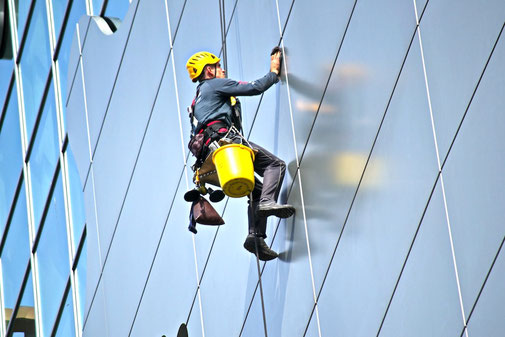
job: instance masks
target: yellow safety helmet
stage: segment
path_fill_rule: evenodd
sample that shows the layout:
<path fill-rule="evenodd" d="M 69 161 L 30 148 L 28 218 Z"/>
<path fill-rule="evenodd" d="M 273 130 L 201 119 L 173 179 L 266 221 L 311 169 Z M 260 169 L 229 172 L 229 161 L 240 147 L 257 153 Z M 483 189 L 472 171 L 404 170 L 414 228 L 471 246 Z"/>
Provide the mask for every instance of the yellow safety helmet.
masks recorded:
<path fill-rule="evenodd" d="M 216 64 L 221 61 L 217 56 L 211 53 L 207 52 L 197 52 L 189 58 L 187 62 L 186 67 L 189 73 L 189 75 L 193 82 L 195 82 L 202 72 L 205 66 L 211 64 Z"/>

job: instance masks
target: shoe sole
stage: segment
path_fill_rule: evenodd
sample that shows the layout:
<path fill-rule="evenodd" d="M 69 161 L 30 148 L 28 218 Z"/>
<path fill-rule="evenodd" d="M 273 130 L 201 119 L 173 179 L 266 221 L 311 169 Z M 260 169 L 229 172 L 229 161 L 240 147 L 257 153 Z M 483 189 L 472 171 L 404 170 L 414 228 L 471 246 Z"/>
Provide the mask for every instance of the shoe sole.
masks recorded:
<path fill-rule="evenodd" d="M 255 242 L 251 240 L 246 240 L 243 245 L 246 250 L 255 255 L 256 255 L 256 251 Z M 264 254 L 261 252 L 258 253 L 258 258 L 262 261 L 269 261 L 274 259 L 278 257 L 278 254 L 274 255 Z"/>
<path fill-rule="evenodd" d="M 295 208 L 276 208 L 278 209 L 273 208 L 275 209 L 266 209 L 264 210 L 258 209 L 256 213 L 257 216 L 262 217 L 275 216 L 279 218 L 288 218 L 292 216 L 295 212 Z"/>

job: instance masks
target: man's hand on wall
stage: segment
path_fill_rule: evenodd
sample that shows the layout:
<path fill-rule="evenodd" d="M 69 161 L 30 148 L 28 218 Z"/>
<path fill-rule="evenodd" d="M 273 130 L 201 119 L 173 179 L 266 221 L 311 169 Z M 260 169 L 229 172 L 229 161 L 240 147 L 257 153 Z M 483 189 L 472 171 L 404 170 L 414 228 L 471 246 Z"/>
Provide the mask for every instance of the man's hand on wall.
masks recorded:
<path fill-rule="evenodd" d="M 278 75 L 279 75 L 280 69 L 280 61 L 281 53 L 280 49 L 277 48 L 277 52 L 275 47 L 274 50 L 271 55 L 271 58 L 270 71 L 275 73 Z"/>

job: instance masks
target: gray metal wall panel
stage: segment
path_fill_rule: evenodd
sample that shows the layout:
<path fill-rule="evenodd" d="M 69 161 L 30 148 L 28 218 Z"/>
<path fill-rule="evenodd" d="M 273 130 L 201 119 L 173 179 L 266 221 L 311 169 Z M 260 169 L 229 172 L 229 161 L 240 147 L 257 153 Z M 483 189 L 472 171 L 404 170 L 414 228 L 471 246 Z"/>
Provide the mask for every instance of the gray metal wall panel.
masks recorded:
<path fill-rule="evenodd" d="M 336 329 L 346 335 L 367 336 L 376 334 L 402 266 L 422 215 L 438 172 L 429 111 L 423 85 L 423 76 L 419 46 L 416 39 L 411 49 L 397 87 L 369 161 L 329 272 L 327 282 L 321 293 L 320 305 L 322 334 L 329 334 Z M 318 243 L 318 239 L 311 241 L 315 247 Z M 315 274 L 320 280 L 322 275 Z"/>
<path fill-rule="evenodd" d="M 178 121 L 174 99 L 175 94 L 171 69 L 165 73 L 165 76 L 160 90 L 162 94 L 156 104 L 145 138 L 132 179 L 128 194 L 125 200 L 115 235 L 104 271 L 103 279 L 107 285 L 107 309 L 113 311 L 118 306 L 122 308 L 122 315 L 114 315 L 109 318 L 111 335 L 127 336 L 130 330 L 131 325 L 124 322 L 132 322 L 136 313 L 152 262 L 155 257 L 157 246 L 164 228 L 170 234 L 171 228 L 165 228 L 167 215 L 169 214 L 184 168 L 179 148 L 180 138 L 179 134 L 175 132 L 168 132 Z M 130 296 L 123 296 L 127 288 Z M 185 182 L 180 188 L 186 190 Z M 184 229 L 185 221 L 179 226 Z M 114 284 L 121 284 L 121 287 L 115 287 Z"/>
<path fill-rule="evenodd" d="M 167 218 L 166 230 L 162 236 L 158 252 L 141 302 L 132 331 L 132 336 L 155 336 L 177 331 L 180 324 L 186 322 L 197 288 L 192 237 L 188 233 L 186 220 L 189 209 L 189 204 L 183 200 L 183 195 L 186 191 L 185 183 L 181 182 Z M 200 319 L 192 319 L 191 324 L 200 325 Z M 194 306 L 195 314 L 199 316 L 198 307 Z"/>
<path fill-rule="evenodd" d="M 401 278 L 379 336 L 457 336 L 463 326 L 458 296 L 456 276 L 454 272 L 449 235 L 448 235 L 444 203 L 440 181 L 438 181 L 423 219 L 416 239 Z"/>
<path fill-rule="evenodd" d="M 420 26 L 424 48 L 427 74 L 431 93 L 432 103 L 441 157 L 445 157 L 482 71 L 503 24 L 505 15 L 505 2 L 498 0 L 492 0 L 484 4 L 472 1 L 429 1 Z"/>
<path fill-rule="evenodd" d="M 100 230 L 102 251 L 107 251 L 121 211 L 142 142 L 162 78 L 164 66 L 168 58 L 169 47 L 166 43 L 168 36 L 163 2 L 157 6 L 147 3 L 141 3 L 138 8 L 134 27 L 131 32 L 121 66 L 101 132 L 101 136 L 93 158 L 93 165 L 95 169 L 95 174 L 97 209 L 101 222 Z M 118 55 L 122 54 L 122 49 L 112 44 L 104 54 Z M 128 23 L 123 23 L 117 33 L 124 29 L 128 29 Z M 84 62 L 88 65 L 89 71 L 93 71 L 89 63 L 83 55 Z M 156 53 L 145 52 L 156 48 L 160 52 Z M 91 116 L 94 112 L 88 103 L 88 111 Z M 115 72 L 109 73 L 111 77 L 115 77 Z M 107 37 L 101 43 L 106 44 Z M 89 93 L 87 97 L 91 99 Z"/>
<path fill-rule="evenodd" d="M 505 211 L 502 206 L 505 202 L 503 167 L 505 163 L 505 145 L 503 129 L 505 118 L 502 113 L 505 102 L 504 92 L 505 88 L 505 40 L 502 36 L 493 55 L 455 142 L 443 170 L 446 184 L 448 211 L 452 227 L 455 253 L 460 273 L 461 287 L 466 316 L 470 312 L 498 249 L 505 235 Z"/>
<path fill-rule="evenodd" d="M 415 7 L 420 16 L 425 3 L 358 1 L 313 127 L 312 123 L 354 2 L 318 6 L 295 0 L 284 36 L 288 76 L 260 97 L 243 98 L 244 128 L 253 140 L 287 161 L 288 170 L 280 200 L 295 205 L 297 216 L 288 220 L 269 219 L 267 240 L 282 256 L 266 264 L 262 276 L 267 333 L 274 336 L 322 335 L 370 336 L 377 333 L 385 314 L 382 336 L 396 336 L 402 333 L 439 336 L 461 332 L 463 324 L 454 261 L 459 269 L 463 305 L 467 320 L 503 237 L 500 182 L 500 134 L 503 81 L 503 38 L 498 46 L 446 163 L 433 198 L 429 198 L 439 173 L 429 103 L 432 96 L 436 138 L 446 148 L 462 115 L 442 115 L 440 100 L 448 83 L 464 89 L 449 97 L 447 104 L 468 105 L 468 90 L 476 85 L 475 79 L 498 36 L 502 6 L 495 2 L 479 7 L 475 22 L 457 26 L 471 4 L 461 4 L 448 16 L 446 5 L 429 1 L 420 25 L 422 41 L 416 31 Z M 196 1 L 168 3 L 169 24 L 164 1 L 140 2 L 93 165 L 95 178 L 102 255 L 109 245 L 128 181 L 132 180 L 101 283 L 97 283 L 101 269 L 92 198 L 87 200 L 89 269 L 88 300 L 99 286 L 84 333 L 89 336 L 101 326 L 108 334 L 137 336 L 175 334 L 181 322 L 187 322 L 191 337 L 232 335 L 259 336 L 264 334 L 262 299 L 259 292 L 255 258 L 241 247 L 247 232 L 245 198 L 215 205 L 227 223 L 220 228 L 200 226 L 195 237 L 187 231 L 189 206 L 181 196 L 192 186 L 191 157 L 185 167 L 189 126 L 185 110 L 195 95 L 195 85 L 186 77 L 185 60 L 196 51 L 207 50 L 219 54 L 221 46 L 219 2 L 207 7 Z M 279 40 L 279 24 L 284 28 L 292 1 L 278 3 L 266 2 L 239 2 L 232 18 L 234 1 L 224 1 L 227 24 L 231 23 L 227 37 L 228 75 L 236 80 L 254 80 L 268 71 L 268 53 Z M 100 74 L 109 83 L 93 87 L 87 97 L 95 106 L 91 109 L 95 138 L 110 95 L 111 86 L 125 42 L 121 32 L 131 24 L 135 1 L 117 33 L 105 37 L 94 27 L 83 46 L 88 56 L 100 45 L 107 57 L 85 57 L 85 80 L 92 86 Z M 497 306 L 490 294 L 503 295 L 499 258 L 468 323 L 471 331 L 502 332 L 499 321 L 491 319 L 489 329 L 482 327 L 482 318 Z M 476 51 L 449 65 L 442 65 L 460 55 L 465 41 L 474 41 L 470 34 L 476 34 L 485 46 Z M 172 30 L 175 77 L 170 58 L 158 96 L 155 81 L 159 82 L 169 51 L 168 25 Z M 141 151 L 140 143 L 151 107 L 155 106 Z M 378 137 L 360 185 L 360 178 L 378 130 Z M 440 49 L 435 46 L 456 35 L 462 38 Z M 448 224 L 452 227 L 455 261 L 452 256 Z M 348 212 L 349 216 L 343 235 L 338 239 Z M 489 22 L 477 21 L 491 12 Z M 139 160 L 133 173 L 134 159 L 140 150 Z M 319 296 L 315 312 L 314 292 Z M 327 268 L 330 272 L 321 290 Z M 87 198 L 93 197 L 88 183 Z M 135 116 L 123 113 L 135 109 Z"/>
<path fill-rule="evenodd" d="M 100 239 L 97 227 L 97 219 L 100 224 L 100 220 L 96 218 L 96 211 L 94 195 L 95 195 L 93 177 L 91 170 L 89 181 L 84 190 L 84 203 L 86 215 L 87 245 L 86 288 L 85 310 L 84 317 L 86 318 L 90 309 L 91 303 L 94 296 L 103 266 L 103 260 L 102 256 L 104 252 L 101 251 L 100 244 Z"/>
<path fill-rule="evenodd" d="M 86 315 L 85 318 L 86 323 L 82 332 L 83 336 L 101 336 L 106 337 L 113 336 L 109 333 L 108 320 L 108 315 L 115 315 L 115 313 L 106 311 L 105 303 L 106 297 L 106 290 L 103 283 L 101 283 L 98 288 L 96 292 L 95 299 L 93 306 L 90 310 L 89 315 Z"/>
<path fill-rule="evenodd" d="M 124 20 L 117 32 L 113 34 L 105 20 L 99 17 L 92 17 L 87 31 L 85 40 L 83 40 L 82 53 L 88 112 L 91 147 L 94 153 L 102 125 L 106 114 L 118 71 L 121 63 L 123 52 L 129 36 L 130 27 L 133 20 L 134 10 L 130 10 Z M 136 3 L 134 3 L 131 9 L 135 8 Z"/>
<path fill-rule="evenodd" d="M 69 98 L 67 109 L 71 114 L 67 119 L 67 130 L 70 135 L 69 140 L 70 145 L 74 153 L 79 155 L 74 157 L 78 169 L 81 185 L 85 187 L 91 162 L 91 153 L 87 123 L 87 119 L 86 104 L 83 87 L 81 66 L 80 68 L 80 64 L 77 68 L 73 87 L 73 91 Z"/>

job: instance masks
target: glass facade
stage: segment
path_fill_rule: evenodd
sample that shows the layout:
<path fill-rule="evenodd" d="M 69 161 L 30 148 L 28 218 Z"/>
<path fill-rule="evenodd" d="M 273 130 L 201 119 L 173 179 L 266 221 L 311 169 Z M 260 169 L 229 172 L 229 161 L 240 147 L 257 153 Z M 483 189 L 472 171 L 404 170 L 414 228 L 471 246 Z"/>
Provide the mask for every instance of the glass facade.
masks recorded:
<path fill-rule="evenodd" d="M 207 336 L 349 336 L 410 336 L 505 336 L 505 211 L 504 146 L 505 66 L 505 3 L 501 0 L 480 1 L 392 0 L 259 0 L 251 1 L 229 0 L 8 0 L 12 58 L 0 59 L 0 336 L 59 336 L 64 337 L 175 336 L 182 322 L 186 324 L 190 337 Z M 189 80 L 185 66 L 188 57 L 204 49 L 220 56 L 229 78 L 251 82 L 267 73 L 271 49 L 278 44 L 285 54 L 281 80 L 261 96 L 241 97 L 245 135 L 284 160 L 288 167 L 279 202 L 295 205 L 296 216 L 286 219 L 268 218 L 267 242 L 281 257 L 263 264 L 241 247 L 247 234 L 246 199 L 227 199 L 214 205 L 227 224 L 217 227 L 199 225 L 196 236 L 187 230 L 190 205 L 182 197 L 192 186 L 192 158 L 187 149 L 190 131 L 186 110 L 195 95 L 195 84 Z"/>
<path fill-rule="evenodd" d="M 106 14 L 123 19 L 130 5 L 129 1 L 55 0 L 1 0 L 0 5 L 0 241 L 0 336 L 58 336 L 65 337 L 82 335 L 86 288 L 86 238 L 83 191 L 73 154 L 69 146 L 66 128 L 66 104 L 68 93 L 68 74 L 71 45 L 78 21 L 82 16 Z"/>

